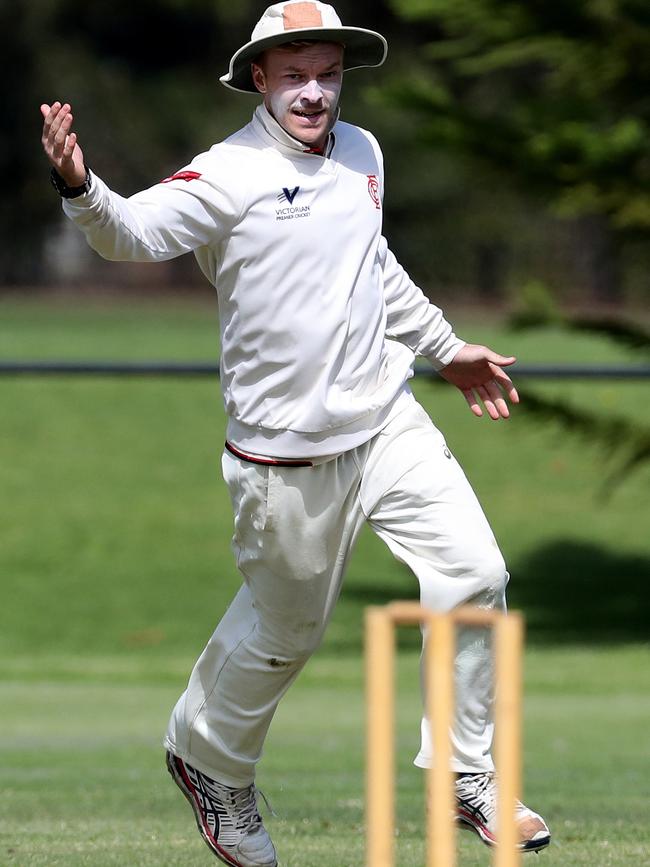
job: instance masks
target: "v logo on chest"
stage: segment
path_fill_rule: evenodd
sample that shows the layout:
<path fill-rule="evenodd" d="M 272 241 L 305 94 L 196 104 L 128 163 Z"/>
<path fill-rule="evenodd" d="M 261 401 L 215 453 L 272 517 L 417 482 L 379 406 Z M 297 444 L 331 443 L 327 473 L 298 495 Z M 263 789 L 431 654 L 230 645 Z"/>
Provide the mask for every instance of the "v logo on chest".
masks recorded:
<path fill-rule="evenodd" d="M 283 188 L 282 193 L 277 197 L 281 201 L 288 201 L 291 205 L 300 189 L 297 185 L 292 191 L 287 188 Z"/>

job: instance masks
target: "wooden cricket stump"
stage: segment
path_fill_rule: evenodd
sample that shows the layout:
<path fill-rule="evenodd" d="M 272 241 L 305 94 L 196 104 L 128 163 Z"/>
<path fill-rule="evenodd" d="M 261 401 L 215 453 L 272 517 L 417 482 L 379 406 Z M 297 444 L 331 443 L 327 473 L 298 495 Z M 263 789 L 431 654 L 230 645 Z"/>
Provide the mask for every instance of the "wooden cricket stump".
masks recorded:
<path fill-rule="evenodd" d="M 456 867 L 454 774 L 450 770 L 451 750 L 450 733 L 454 712 L 454 669 L 456 630 L 458 625 L 491 628 L 494 636 L 493 649 L 495 664 L 495 761 L 498 777 L 497 806 L 497 841 L 493 862 L 496 867 L 518 867 L 521 863 L 521 851 L 517 848 L 518 832 L 515 820 L 515 804 L 521 793 L 521 767 L 522 663 L 524 624 L 521 613 L 490 611 L 466 606 L 443 614 L 431 612 L 414 602 L 394 602 L 386 606 L 367 608 L 365 623 L 367 746 L 366 809 L 367 828 L 366 867 L 394 867 L 395 800 L 394 693 L 395 627 L 424 625 L 427 631 L 426 652 L 426 692 L 427 714 L 431 727 L 435 764 L 428 774 L 427 844 L 426 867 Z"/>

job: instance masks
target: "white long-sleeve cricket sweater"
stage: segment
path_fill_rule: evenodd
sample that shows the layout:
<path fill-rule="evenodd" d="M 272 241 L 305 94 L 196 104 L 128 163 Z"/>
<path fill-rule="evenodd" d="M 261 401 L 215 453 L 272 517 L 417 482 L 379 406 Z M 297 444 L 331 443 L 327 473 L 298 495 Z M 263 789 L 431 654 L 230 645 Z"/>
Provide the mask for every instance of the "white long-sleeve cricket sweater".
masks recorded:
<path fill-rule="evenodd" d="M 448 364 L 462 345 L 438 307 L 431 304 L 390 252 L 382 233 L 383 163 L 380 148 L 371 133 L 339 121 L 334 127 L 327 156 L 315 155 L 285 132 L 262 105 L 246 127 L 194 159 L 183 171 L 129 198 L 122 198 L 94 175 L 90 193 L 64 202 L 65 213 L 83 230 L 90 245 L 107 260 L 160 261 L 193 251 L 205 275 L 217 289 L 221 335 L 221 381 L 228 420 L 227 439 L 243 451 L 278 458 L 329 456 L 360 445 L 381 429 L 412 371 L 415 354 L 426 356 L 438 368 Z"/>

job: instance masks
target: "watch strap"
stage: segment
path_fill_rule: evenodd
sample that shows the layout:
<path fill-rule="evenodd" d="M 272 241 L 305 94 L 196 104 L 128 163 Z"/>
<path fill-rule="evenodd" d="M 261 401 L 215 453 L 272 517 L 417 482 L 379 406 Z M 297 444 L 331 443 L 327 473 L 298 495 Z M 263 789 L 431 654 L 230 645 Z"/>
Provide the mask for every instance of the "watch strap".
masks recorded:
<path fill-rule="evenodd" d="M 91 174 L 88 166 L 85 166 L 86 174 L 84 183 L 80 185 L 72 187 L 68 186 L 63 178 L 54 167 L 51 169 L 50 178 L 52 184 L 62 198 L 71 199 L 80 196 L 89 192 L 91 188 L 92 182 Z"/>

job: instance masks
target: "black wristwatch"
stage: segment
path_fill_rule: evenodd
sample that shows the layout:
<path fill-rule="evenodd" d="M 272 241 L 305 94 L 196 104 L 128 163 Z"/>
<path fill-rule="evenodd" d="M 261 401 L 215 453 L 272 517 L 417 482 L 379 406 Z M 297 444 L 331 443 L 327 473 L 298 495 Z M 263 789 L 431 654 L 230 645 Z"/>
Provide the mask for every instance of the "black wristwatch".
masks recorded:
<path fill-rule="evenodd" d="M 72 187 L 68 186 L 62 176 L 57 172 L 55 168 L 51 168 L 50 176 L 51 182 L 61 197 L 68 199 L 72 199 L 87 193 L 90 191 L 92 183 L 91 173 L 88 167 L 84 166 L 86 171 L 86 175 L 84 183 L 78 186 Z"/>

